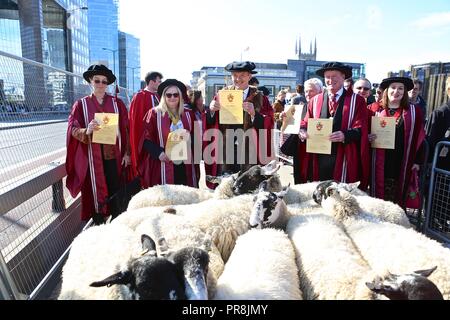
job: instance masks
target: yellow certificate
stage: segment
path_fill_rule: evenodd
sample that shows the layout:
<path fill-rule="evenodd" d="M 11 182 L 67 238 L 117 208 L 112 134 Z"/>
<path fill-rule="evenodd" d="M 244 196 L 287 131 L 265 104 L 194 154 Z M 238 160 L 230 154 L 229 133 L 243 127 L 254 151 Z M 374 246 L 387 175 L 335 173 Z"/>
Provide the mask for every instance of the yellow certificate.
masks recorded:
<path fill-rule="evenodd" d="M 286 134 L 298 134 L 300 130 L 301 121 L 302 121 L 301 117 L 303 109 L 305 105 L 304 104 L 300 104 L 298 105 L 291 105 L 286 112 L 286 116 L 283 120 L 283 125 L 282 123 L 281 131 Z"/>
<path fill-rule="evenodd" d="M 188 150 L 187 146 L 188 138 L 188 132 L 184 129 L 178 129 L 169 133 L 166 144 L 165 148 L 165 152 L 169 159 L 173 161 L 183 161 L 188 159 Z"/>
<path fill-rule="evenodd" d="M 221 107 L 219 114 L 219 124 L 243 124 L 243 90 L 219 90 L 219 97 Z"/>
<path fill-rule="evenodd" d="M 118 128 L 118 114 L 114 113 L 95 113 L 94 117 L 100 125 L 99 130 L 93 131 L 93 143 L 116 145 L 116 140 Z"/>
<path fill-rule="evenodd" d="M 309 118 L 308 121 L 307 134 L 308 132 L 307 147 L 307 153 L 327 154 L 331 154 L 331 141 L 329 140 L 329 136 L 332 132 L 333 120 L 332 118 L 324 119 L 313 119 Z"/>
<path fill-rule="evenodd" d="M 376 135 L 377 137 L 371 144 L 373 148 L 388 149 L 395 149 L 395 137 L 396 121 L 395 117 L 380 117 L 372 116 L 371 127 L 371 133 Z"/>

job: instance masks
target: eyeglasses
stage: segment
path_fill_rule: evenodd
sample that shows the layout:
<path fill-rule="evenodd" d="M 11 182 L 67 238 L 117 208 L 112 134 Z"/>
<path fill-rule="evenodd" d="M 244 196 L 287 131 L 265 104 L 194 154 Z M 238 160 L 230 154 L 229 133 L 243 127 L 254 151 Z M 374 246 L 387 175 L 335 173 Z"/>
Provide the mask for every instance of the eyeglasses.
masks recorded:
<path fill-rule="evenodd" d="M 101 83 L 105 85 L 109 84 L 108 83 L 108 82 L 104 80 L 100 80 L 96 79 L 93 81 L 97 84 L 100 84 Z"/>
<path fill-rule="evenodd" d="M 358 90 L 369 91 L 370 89 L 371 88 L 363 87 L 357 87 L 356 89 Z"/>
<path fill-rule="evenodd" d="M 172 95 L 174 98 L 178 98 L 179 97 L 179 93 L 167 93 L 164 95 L 168 98 L 172 98 Z"/>

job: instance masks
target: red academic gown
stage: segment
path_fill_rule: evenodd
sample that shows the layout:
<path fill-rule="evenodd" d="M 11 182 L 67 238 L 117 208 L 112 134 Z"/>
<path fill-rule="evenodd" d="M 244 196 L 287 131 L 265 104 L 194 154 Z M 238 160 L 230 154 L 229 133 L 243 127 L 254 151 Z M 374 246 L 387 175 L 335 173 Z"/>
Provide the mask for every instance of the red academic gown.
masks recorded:
<path fill-rule="evenodd" d="M 265 129 L 267 142 L 266 155 L 262 155 L 263 150 L 260 145 L 259 137 L 259 133 L 253 128 L 256 142 L 257 140 L 257 158 L 259 164 L 267 164 L 273 157 L 271 147 L 271 130 L 273 129 L 274 123 L 273 111 L 268 100 L 268 98 L 262 95 L 262 101 L 261 106 L 255 105 L 255 109 L 259 109 L 259 113 L 263 116 L 264 120 L 263 130 Z M 203 141 L 203 150 L 207 147 L 212 150 L 211 155 L 215 160 L 217 156 L 216 151 L 218 148 L 217 136 L 212 136 L 211 141 Z M 219 122 L 219 112 L 218 110 L 215 123 L 212 125 L 208 125 L 206 118 L 206 113 L 202 113 L 203 132 L 205 133 L 209 129 L 214 129 L 219 130 L 220 127 Z M 205 171 L 206 175 L 217 176 L 219 170 L 217 161 L 215 161 L 211 164 L 205 163 Z M 250 86 L 250 90 L 245 101 L 250 102 L 255 102 L 252 100 L 256 97 L 257 91 L 256 87 Z M 206 185 L 213 190 L 217 185 L 206 182 Z M 219 99 L 215 95 L 214 100 Z M 268 161 L 262 161 L 265 157 Z M 246 119 L 244 115 L 244 122 Z M 234 89 L 232 85 L 231 89 Z"/>
<path fill-rule="evenodd" d="M 370 159 L 368 139 L 367 105 L 362 97 L 349 91 L 344 91 L 344 103 L 342 113 L 341 131 L 345 133 L 349 129 L 361 128 L 361 140 L 357 142 L 352 142 L 348 144 L 338 143 L 336 159 L 336 163 L 334 168 L 333 179 L 343 182 L 353 182 L 360 181 L 359 188 L 363 190 L 367 189 L 369 181 L 370 165 Z M 301 183 L 307 182 L 309 174 L 312 170 L 312 175 L 313 181 L 319 181 L 319 168 L 317 154 L 306 153 L 306 143 L 299 143 L 298 151 L 300 171 L 300 179 Z M 309 118 L 320 118 L 321 110 L 326 92 L 313 96 L 308 105 L 308 110 L 301 126 L 306 129 Z"/>
<path fill-rule="evenodd" d="M 90 121 L 94 118 L 94 114 L 102 112 L 119 114 L 119 133 L 116 140 L 115 150 L 118 176 L 121 176 L 121 163 L 127 147 L 127 135 L 128 121 L 127 110 L 124 103 L 119 99 L 106 94 L 103 106 L 100 106 L 94 96 L 90 95 L 75 102 L 68 120 L 67 141 L 66 169 L 67 173 L 66 185 L 72 197 L 76 197 L 81 190 L 82 197 L 82 209 L 81 216 L 82 220 L 88 220 L 94 212 L 99 212 L 106 216 L 108 211 L 104 204 L 108 196 L 107 186 L 103 166 L 103 161 L 101 145 L 96 143 L 85 144 L 72 136 L 72 130 L 75 128 L 86 128 Z"/>
<path fill-rule="evenodd" d="M 423 122 L 423 116 L 419 106 L 410 105 L 409 108 L 403 111 L 402 115 L 404 123 L 404 152 L 396 195 L 397 204 L 404 208 L 406 196 L 406 189 L 410 179 L 411 170 L 422 143 L 425 138 L 425 134 Z M 371 184 L 372 194 L 379 198 L 384 199 L 384 177 L 385 155 L 385 149 L 373 149 L 372 158 L 372 171 L 373 171 Z M 381 117 L 386 117 L 387 115 L 386 110 L 379 110 L 375 115 Z"/>
<path fill-rule="evenodd" d="M 174 167 L 172 162 L 168 163 L 161 162 L 159 159 L 152 158 L 148 152 L 143 148 L 144 140 L 149 140 L 163 148 L 165 147 L 170 130 L 171 121 L 167 112 L 162 116 L 162 112 L 155 108 L 148 111 L 145 122 L 144 134 L 139 144 L 139 171 L 141 175 L 143 187 L 147 188 L 155 185 L 174 184 Z M 187 185 L 193 187 L 198 187 L 198 182 L 192 157 L 191 149 L 188 147 L 188 159 L 185 163 Z M 192 134 L 194 130 L 194 117 L 192 111 L 185 109 L 181 117 L 184 128 Z"/>
<path fill-rule="evenodd" d="M 159 98 L 157 94 L 151 92 L 146 89 L 144 89 L 135 94 L 131 102 L 130 107 L 129 115 L 130 137 L 131 160 L 135 176 L 137 173 L 139 155 L 138 153 L 139 147 L 139 143 L 144 133 L 144 119 L 147 112 L 151 109 L 155 107 L 159 104 Z"/>

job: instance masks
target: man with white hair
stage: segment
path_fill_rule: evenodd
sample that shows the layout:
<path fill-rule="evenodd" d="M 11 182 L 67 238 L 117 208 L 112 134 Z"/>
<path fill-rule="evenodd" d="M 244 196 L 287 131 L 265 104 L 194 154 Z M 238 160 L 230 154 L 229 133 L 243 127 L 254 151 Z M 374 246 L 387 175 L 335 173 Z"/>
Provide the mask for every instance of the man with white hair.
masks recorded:
<path fill-rule="evenodd" d="M 328 139 L 332 142 L 332 150 L 330 155 L 305 153 L 299 154 L 300 164 L 300 182 L 315 181 L 322 181 L 332 179 L 343 182 L 352 182 L 361 181 L 361 189 L 367 189 L 369 174 L 369 168 L 368 119 L 366 103 L 363 98 L 349 90 L 344 90 L 344 81 L 352 76 L 352 68 L 339 62 L 330 62 L 325 64 L 315 73 L 325 79 L 326 89 L 323 93 L 316 95 L 309 103 L 306 115 L 302 123 L 299 136 L 302 141 L 308 139 L 307 128 L 309 118 L 333 118 L 333 129 Z"/>

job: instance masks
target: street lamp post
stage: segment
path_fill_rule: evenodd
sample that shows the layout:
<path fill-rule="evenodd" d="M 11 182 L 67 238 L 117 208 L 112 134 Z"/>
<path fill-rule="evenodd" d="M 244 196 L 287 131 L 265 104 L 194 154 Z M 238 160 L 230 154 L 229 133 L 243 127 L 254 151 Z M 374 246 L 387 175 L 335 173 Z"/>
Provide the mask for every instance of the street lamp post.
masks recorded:
<path fill-rule="evenodd" d="M 134 88 L 134 71 L 135 69 L 139 69 L 141 67 L 126 67 L 132 70 L 132 91 L 133 95 L 135 91 Z"/>
<path fill-rule="evenodd" d="M 116 74 L 116 69 L 115 71 L 116 64 L 115 59 L 116 51 L 117 53 L 118 49 L 112 49 L 106 48 L 102 48 L 102 49 L 107 51 L 111 51 L 113 55 L 113 70 L 115 76 Z"/>

